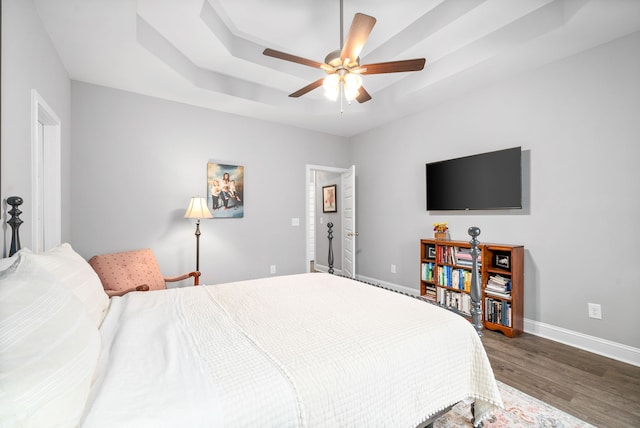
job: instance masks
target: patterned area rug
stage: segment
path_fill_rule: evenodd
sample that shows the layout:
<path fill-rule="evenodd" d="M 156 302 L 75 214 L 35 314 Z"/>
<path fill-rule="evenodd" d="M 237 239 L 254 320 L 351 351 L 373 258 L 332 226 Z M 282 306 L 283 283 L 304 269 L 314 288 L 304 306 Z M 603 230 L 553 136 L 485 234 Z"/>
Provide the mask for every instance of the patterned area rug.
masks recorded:
<path fill-rule="evenodd" d="M 595 427 L 585 422 L 528 395 L 503 383 L 498 382 L 498 386 L 501 393 L 504 405 L 504 409 L 484 421 L 483 428 L 528 428 L 538 427 L 561 428 Z M 453 409 L 434 423 L 434 428 L 464 428 L 473 427 L 470 406 L 460 402 Z"/>

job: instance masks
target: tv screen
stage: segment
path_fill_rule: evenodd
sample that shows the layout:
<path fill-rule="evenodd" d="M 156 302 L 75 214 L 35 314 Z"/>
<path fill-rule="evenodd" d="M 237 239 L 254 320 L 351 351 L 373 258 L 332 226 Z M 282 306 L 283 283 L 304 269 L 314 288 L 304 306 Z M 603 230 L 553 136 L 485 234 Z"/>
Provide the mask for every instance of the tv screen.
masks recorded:
<path fill-rule="evenodd" d="M 477 210 L 522 208 L 521 195 L 521 146 L 508 149 L 480 154 L 426 164 L 426 209 L 430 211 L 435 210 Z"/>

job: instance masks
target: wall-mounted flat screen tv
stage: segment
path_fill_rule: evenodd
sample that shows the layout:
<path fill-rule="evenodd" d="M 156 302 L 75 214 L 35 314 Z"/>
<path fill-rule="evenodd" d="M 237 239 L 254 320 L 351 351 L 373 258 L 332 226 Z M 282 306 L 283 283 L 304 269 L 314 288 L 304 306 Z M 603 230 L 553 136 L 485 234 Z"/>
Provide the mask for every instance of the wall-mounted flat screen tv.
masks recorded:
<path fill-rule="evenodd" d="M 443 210 L 481 210 L 522 208 L 521 167 L 521 146 L 513 148 L 436 162 L 426 164 L 426 209 L 430 211 Z"/>

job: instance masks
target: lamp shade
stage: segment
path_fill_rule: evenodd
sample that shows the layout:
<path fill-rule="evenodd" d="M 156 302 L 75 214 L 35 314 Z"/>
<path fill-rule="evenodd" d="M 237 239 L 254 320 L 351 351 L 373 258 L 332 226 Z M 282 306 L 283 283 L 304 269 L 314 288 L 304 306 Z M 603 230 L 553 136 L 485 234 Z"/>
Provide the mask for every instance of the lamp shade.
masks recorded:
<path fill-rule="evenodd" d="M 206 198 L 201 197 L 192 197 L 188 207 L 184 216 L 186 218 L 194 218 L 198 219 L 213 218 L 213 217 L 207 206 Z"/>

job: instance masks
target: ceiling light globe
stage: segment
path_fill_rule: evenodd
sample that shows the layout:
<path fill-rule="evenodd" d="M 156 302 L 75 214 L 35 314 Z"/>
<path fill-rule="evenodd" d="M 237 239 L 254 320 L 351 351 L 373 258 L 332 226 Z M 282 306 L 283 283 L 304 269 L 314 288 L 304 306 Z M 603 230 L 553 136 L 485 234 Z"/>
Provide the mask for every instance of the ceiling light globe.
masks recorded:
<path fill-rule="evenodd" d="M 331 74 L 324 79 L 323 83 L 323 87 L 325 91 L 324 94 L 326 97 L 334 101 L 338 98 L 340 91 L 340 77 L 336 74 Z"/>
<path fill-rule="evenodd" d="M 336 74 L 329 74 L 323 81 L 323 87 L 326 91 L 329 90 L 335 90 L 339 87 L 340 77 Z"/>
<path fill-rule="evenodd" d="M 348 73 L 348 74 L 344 76 L 345 86 L 350 89 L 352 88 L 357 91 L 362 85 L 362 77 L 358 74 L 352 73 Z"/>
<path fill-rule="evenodd" d="M 339 90 L 337 89 L 333 90 L 325 90 L 324 94 L 326 98 L 331 99 L 329 100 L 336 101 L 338 98 L 339 94 Z"/>
<path fill-rule="evenodd" d="M 344 93 L 345 97 L 348 101 L 352 101 L 358 97 L 359 93 L 359 92 L 358 88 L 350 88 L 346 86 L 345 85 Z"/>

